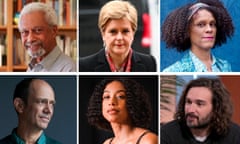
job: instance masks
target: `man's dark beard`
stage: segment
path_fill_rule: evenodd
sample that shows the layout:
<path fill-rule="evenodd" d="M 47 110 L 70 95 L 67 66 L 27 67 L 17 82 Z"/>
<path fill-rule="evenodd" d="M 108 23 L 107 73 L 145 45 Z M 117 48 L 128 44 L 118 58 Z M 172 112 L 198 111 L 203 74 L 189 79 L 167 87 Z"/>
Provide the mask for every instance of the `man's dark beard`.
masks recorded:
<path fill-rule="evenodd" d="M 210 124 L 211 120 L 209 120 L 210 115 L 208 115 L 205 119 L 201 120 L 204 122 L 202 123 L 198 123 L 200 124 L 192 126 L 186 125 L 190 128 L 197 129 L 203 129 L 207 128 Z M 187 118 L 187 116 L 191 115 L 193 114 L 188 114 L 184 117 Z M 199 120 L 197 116 L 195 116 L 198 120 Z"/>

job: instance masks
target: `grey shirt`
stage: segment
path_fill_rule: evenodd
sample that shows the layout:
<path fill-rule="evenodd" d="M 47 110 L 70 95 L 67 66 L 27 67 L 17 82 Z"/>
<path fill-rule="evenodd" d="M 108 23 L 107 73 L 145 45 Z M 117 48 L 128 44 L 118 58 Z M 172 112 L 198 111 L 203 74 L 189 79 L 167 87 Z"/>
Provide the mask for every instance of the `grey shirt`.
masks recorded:
<path fill-rule="evenodd" d="M 66 55 L 61 51 L 59 47 L 56 46 L 46 57 L 42 59 L 42 61 L 34 65 L 30 62 L 28 66 L 27 72 L 76 72 L 76 64 L 70 57 Z"/>

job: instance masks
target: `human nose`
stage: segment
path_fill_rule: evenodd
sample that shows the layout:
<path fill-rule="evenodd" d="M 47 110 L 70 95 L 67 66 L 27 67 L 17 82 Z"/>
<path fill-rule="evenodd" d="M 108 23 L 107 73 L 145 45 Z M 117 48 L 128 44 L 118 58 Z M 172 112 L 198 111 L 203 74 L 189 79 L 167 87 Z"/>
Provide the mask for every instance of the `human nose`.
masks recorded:
<path fill-rule="evenodd" d="M 187 104 L 186 107 L 186 109 L 187 113 L 191 113 L 196 111 L 196 107 L 192 102 L 191 104 Z"/>
<path fill-rule="evenodd" d="M 26 38 L 27 42 L 33 42 L 35 39 L 35 35 L 33 31 L 31 30 L 30 30 Z"/>
<path fill-rule="evenodd" d="M 46 103 L 44 108 L 44 112 L 48 114 L 54 113 L 53 112 L 53 107 L 51 103 Z"/>
<path fill-rule="evenodd" d="M 117 39 L 122 39 L 123 37 L 122 33 L 120 32 L 118 33 L 117 34 Z"/>
<path fill-rule="evenodd" d="M 207 33 L 208 32 L 212 32 L 213 30 L 213 26 L 211 25 L 207 25 L 206 28 Z"/>
<path fill-rule="evenodd" d="M 116 105 L 117 103 L 117 101 L 115 97 L 111 97 L 109 101 L 109 105 Z"/>

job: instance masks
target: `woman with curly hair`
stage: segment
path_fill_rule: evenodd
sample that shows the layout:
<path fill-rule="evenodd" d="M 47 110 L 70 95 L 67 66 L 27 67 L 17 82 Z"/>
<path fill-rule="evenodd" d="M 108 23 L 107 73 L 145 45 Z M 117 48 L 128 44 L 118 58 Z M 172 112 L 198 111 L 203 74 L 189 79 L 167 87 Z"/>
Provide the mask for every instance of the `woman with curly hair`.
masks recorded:
<path fill-rule="evenodd" d="M 198 0 L 197 2 L 190 4 L 185 5 L 175 10 L 168 15 L 162 26 L 162 38 L 168 48 L 176 48 L 178 52 L 189 51 L 184 55 L 182 59 L 171 65 L 163 70 L 165 72 L 227 72 L 231 71 L 231 67 L 230 63 L 225 60 L 216 57 L 211 53 L 211 49 L 221 45 L 227 41 L 227 38 L 232 36 L 234 32 L 234 27 L 231 18 L 226 9 L 223 5 L 220 0 Z"/>
<path fill-rule="evenodd" d="M 103 144 L 124 144 L 128 143 L 145 144 L 158 144 L 158 138 L 156 134 L 147 129 L 150 123 L 151 113 L 150 103 L 149 102 L 147 93 L 144 90 L 142 86 L 135 81 L 128 79 L 124 79 L 120 78 L 118 79 L 105 79 L 101 81 L 99 85 L 96 86 L 92 95 L 89 102 L 88 113 L 88 120 L 90 124 L 104 130 L 113 131 L 114 137 L 106 140 Z"/>
<path fill-rule="evenodd" d="M 229 93 L 223 84 L 219 79 L 215 78 L 214 79 L 208 78 L 200 78 L 191 81 L 186 87 L 182 94 L 179 102 L 177 111 L 175 115 L 175 120 L 166 124 L 161 127 L 161 144 L 229 144 L 240 144 L 240 127 L 236 124 L 231 121 L 233 111 Z"/>

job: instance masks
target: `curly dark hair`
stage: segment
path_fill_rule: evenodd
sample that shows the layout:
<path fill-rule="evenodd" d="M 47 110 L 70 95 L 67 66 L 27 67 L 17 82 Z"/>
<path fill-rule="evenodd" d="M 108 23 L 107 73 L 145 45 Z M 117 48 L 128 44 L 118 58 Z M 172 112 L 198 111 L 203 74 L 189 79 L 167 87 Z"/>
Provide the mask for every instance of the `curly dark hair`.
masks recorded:
<path fill-rule="evenodd" d="M 95 88 L 93 93 L 90 99 L 87 113 L 88 121 L 90 124 L 95 126 L 101 129 L 108 130 L 112 130 L 110 123 L 103 117 L 102 112 L 102 98 L 103 92 L 106 86 L 110 83 L 114 81 L 118 81 L 123 84 L 123 85 L 126 90 L 126 97 L 127 95 L 126 102 L 127 108 L 129 116 L 130 116 L 131 124 L 134 127 L 148 128 L 150 124 L 152 112 L 150 103 L 148 95 L 145 91 L 142 85 L 131 79 L 121 78 L 113 78 L 109 79 L 105 79 L 100 82 Z"/>
<path fill-rule="evenodd" d="M 185 111 L 184 109 L 186 101 L 186 96 L 190 89 L 194 87 L 205 87 L 209 89 L 211 91 L 212 95 L 213 115 L 211 119 L 210 126 L 211 132 L 217 135 L 225 135 L 228 131 L 229 126 L 231 121 L 231 117 L 233 112 L 233 109 L 231 101 L 229 92 L 228 91 L 220 80 L 216 78 L 201 78 L 193 80 L 186 86 L 186 87 L 181 97 L 178 105 L 178 109 L 175 115 L 175 119 L 177 119 L 181 122 L 185 123 L 186 122 L 185 117 Z"/>
<path fill-rule="evenodd" d="M 166 18 L 162 26 L 162 40 L 166 42 L 166 46 L 169 48 L 176 48 L 178 52 L 179 51 L 184 51 L 190 48 L 191 46 L 190 38 L 189 33 L 189 27 L 192 21 L 192 18 L 188 21 L 190 11 L 190 7 L 197 3 L 203 3 L 208 5 L 210 7 L 203 7 L 199 9 L 205 9 L 212 13 L 216 21 L 216 29 L 217 27 L 216 40 L 214 46 L 220 46 L 227 41 L 227 37 L 231 37 L 232 36 L 234 32 L 234 28 L 231 17 L 230 16 L 228 12 L 220 0 L 199 0 L 196 2 L 187 4 L 171 12 Z"/>

